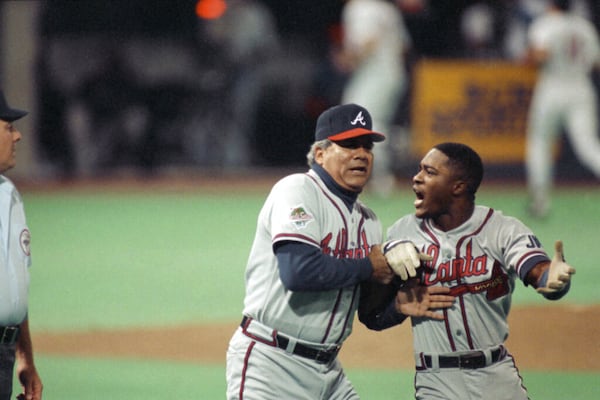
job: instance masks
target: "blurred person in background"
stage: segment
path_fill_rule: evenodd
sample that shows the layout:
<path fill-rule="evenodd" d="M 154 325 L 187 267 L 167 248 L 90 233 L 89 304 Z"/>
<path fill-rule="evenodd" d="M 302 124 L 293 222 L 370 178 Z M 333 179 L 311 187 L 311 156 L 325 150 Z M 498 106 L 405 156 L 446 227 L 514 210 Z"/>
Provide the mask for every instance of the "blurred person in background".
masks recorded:
<path fill-rule="evenodd" d="M 231 115 L 231 126 L 224 140 L 224 164 L 228 167 L 247 167 L 253 162 L 253 153 L 251 145 L 254 139 L 259 104 L 269 80 L 269 69 L 277 55 L 280 44 L 275 19 L 271 12 L 262 2 L 254 0 L 230 0 L 227 4 L 224 14 L 218 18 L 205 21 L 205 31 L 213 42 L 222 49 L 226 66 L 232 77 L 232 84 L 229 92 Z"/>
<path fill-rule="evenodd" d="M 344 66 L 349 73 L 349 77 L 342 94 L 342 103 L 359 103 L 371 111 L 374 129 L 385 132 L 391 132 L 396 112 L 406 92 L 408 82 L 406 56 L 413 43 L 407 30 L 399 5 L 401 0 L 347 0 L 342 11 L 343 49 Z M 392 162 L 392 150 L 394 141 L 391 137 L 385 145 L 375 147 L 374 155 L 377 160 L 368 189 L 386 197 L 394 188 L 395 180 Z"/>
<path fill-rule="evenodd" d="M 548 0 L 517 0 L 512 2 L 506 2 L 506 16 L 502 47 L 503 55 L 510 60 L 519 61 L 525 59 L 528 49 L 527 33 L 532 21 L 544 13 L 548 5 Z M 588 19 L 592 19 L 593 10 L 589 7 L 588 0 L 572 0 L 570 10 L 573 13 Z"/>
<path fill-rule="evenodd" d="M 2 243 L 2 251 L 0 251 L 0 400 L 11 400 L 14 368 L 16 362 L 17 368 L 16 372 L 24 392 L 17 399 L 40 400 L 42 396 L 42 383 L 34 363 L 33 352 L 28 320 L 28 296 L 30 256 L 30 232 L 26 223 L 23 202 L 13 183 L 3 175 L 0 175 L 0 228 Z M 0 92 L 0 174 L 4 173 L 16 165 L 16 146 L 21 138 L 21 134 L 12 123 L 25 116 L 27 112 L 9 107 L 1 90 Z"/>
<path fill-rule="evenodd" d="M 464 46 L 464 56 L 468 58 L 479 59 L 491 59 L 500 57 L 500 53 L 499 49 L 496 45 L 496 35 L 497 15 L 496 10 L 489 5 L 483 2 L 476 2 L 465 8 L 461 14 L 460 25 L 461 38 Z"/>
<path fill-rule="evenodd" d="M 592 71 L 600 66 L 600 45 L 597 31 L 589 20 L 569 12 L 570 0 L 551 0 L 545 13 L 538 17 L 531 25 L 528 34 L 529 45 L 528 60 L 540 68 L 529 111 L 526 151 L 526 168 L 529 197 L 529 211 L 533 217 L 545 217 L 550 209 L 550 194 L 554 171 L 554 147 L 563 127 L 567 134 L 575 154 L 580 161 L 593 172 L 596 177 L 600 179 L 600 141 L 598 137 L 598 121 L 597 96 L 591 76 Z"/>
<path fill-rule="evenodd" d="M 545 0 L 518 0 L 507 6 L 507 16 L 505 24 L 505 31 L 503 39 L 503 55 L 510 60 L 517 61 L 522 60 L 526 57 L 527 51 L 527 32 L 530 25 L 533 20 L 544 12 L 547 4 Z"/>

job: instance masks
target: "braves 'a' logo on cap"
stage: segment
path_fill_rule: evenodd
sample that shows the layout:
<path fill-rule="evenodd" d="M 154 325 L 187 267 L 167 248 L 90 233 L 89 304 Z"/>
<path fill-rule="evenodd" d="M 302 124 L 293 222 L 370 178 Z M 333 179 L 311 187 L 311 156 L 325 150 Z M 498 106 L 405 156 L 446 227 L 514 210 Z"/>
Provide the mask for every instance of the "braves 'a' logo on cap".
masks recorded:
<path fill-rule="evenodd" d="M 361 110 L 352 122 L 351 120 L 351 124 L 353 125 L 357 125 L 355 124 L 359 123 L 363 126 L 367 125 L 364 119 L 364 115 L 363 117 L 362 112 Z"/>

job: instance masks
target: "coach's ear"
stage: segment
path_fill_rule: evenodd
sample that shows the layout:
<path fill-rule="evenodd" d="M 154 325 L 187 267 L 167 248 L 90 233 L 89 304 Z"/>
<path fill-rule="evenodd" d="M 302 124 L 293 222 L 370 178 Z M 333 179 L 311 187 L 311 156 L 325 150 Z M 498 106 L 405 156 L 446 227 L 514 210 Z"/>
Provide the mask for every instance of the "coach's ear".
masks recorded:
<path fill-rule="evenodd" d="M 325 149 L 322 147 L 319 146 L 314 148 L 314 159 L 317 165 L 323 166 L 323 161 Z"/>

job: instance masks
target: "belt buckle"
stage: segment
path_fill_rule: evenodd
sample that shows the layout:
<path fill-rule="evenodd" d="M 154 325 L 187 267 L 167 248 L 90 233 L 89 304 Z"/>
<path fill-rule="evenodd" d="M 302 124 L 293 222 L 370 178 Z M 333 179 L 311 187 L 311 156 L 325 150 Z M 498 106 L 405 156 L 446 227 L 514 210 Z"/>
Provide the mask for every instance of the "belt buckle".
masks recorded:
<path fill-rule="evenodd" d="M 485 356 L 483 352 L 476 352 L 468 354 L 462 355 L 458 357 L 458 367 L 462 369 L 474 369 L 481 368 L 485 366 Z"/>
<path fill-rule="evenodd" d="M 325 363 L 328 362 L 336 355 L 340 348 L 341 347 L 337 346 L 336 347 L 324 350 L 322 349 L 317 350 L 317 352 L 314 358 L 314 360 L 321 363 Z"/>

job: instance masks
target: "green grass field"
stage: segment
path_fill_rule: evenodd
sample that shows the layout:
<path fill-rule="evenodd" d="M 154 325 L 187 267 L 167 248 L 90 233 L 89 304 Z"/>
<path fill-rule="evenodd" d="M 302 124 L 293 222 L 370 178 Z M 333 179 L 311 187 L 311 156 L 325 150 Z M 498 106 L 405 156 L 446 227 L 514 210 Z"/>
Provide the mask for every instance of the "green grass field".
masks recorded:
<path fill-rule="evenodd" d="M 225 398 L 224 366 L 218 365 L 204 365 L 185 363 L 150 361 L 70 358 L 38 356 L 37 362 L 45 380 L 44 398 L 49 400 L 62 399 L 93 400 L 105 399 L 118 400 L 162 400 L 176 398 L 184 398 L 208 400 Z M 600 389 L 597 384 L 599 373 L 572 373 L 541 371 L 527 371 L 522 373 L 531 399 L 558 400 L 588 400 L 599 399 Z M 347 373 L 361 397 L 366 400 L 408 400 L 412 398 L 413 378 L 413 371 L 350 369 Z"/>
<path fill-rule="evenodd" d="M 243 270 L 253 237 L 257 214 L 267 193 L 261 190 L 220 193 L 198 191 L 137 192 L 76 191 L 60 192 L 23 192 L 31 232 L 33 260 L 30 310 L 32 331 L 84 331 L 99 329 L 236 321 L 240 315 L 243 296 Z M 224 365 L 204 365 L 140 360 L 84 359 L 37 354 L 38 364 L 45 383 L 45 399 L 160 399 L 188 397 L 202 399 L 224 398 Z M 574 304 L 600 304 L 600 292 L 597 287 L 600 277 L 597 225 L 599 218 L 600 190 L 596 188 L 560 189 L 555 192 L 553 214 L 544 221 L 530 220 L 524 212 L 525 198 L 522 187 L 494 187 L 480 191 L 478 201 L 521 219 L 535 231 L 544 245 L 551 251 L 554 240 L 563 239 L 567 259 L 577 270 L 573 287 L 565 301 Z M 562 373 L 558 371 L 522 371 L 532 399 L 585 399 L 600 398 L 600 389 L 596 383 L 600 371 L 591 371 L 587 374 Z M 412 371 L 352 370 L 347 372 L 364 399 L 409 399 L 412 394 Z M 407 190 L 387 200 L 366 196 L 362 199 L 377 212 L 385 228 L 401 215 L 412 212 L 412 195 Z M 542 303 L 541 297 L 531 290 L 517 287 L 514 303 L 518 305 Z"/>

